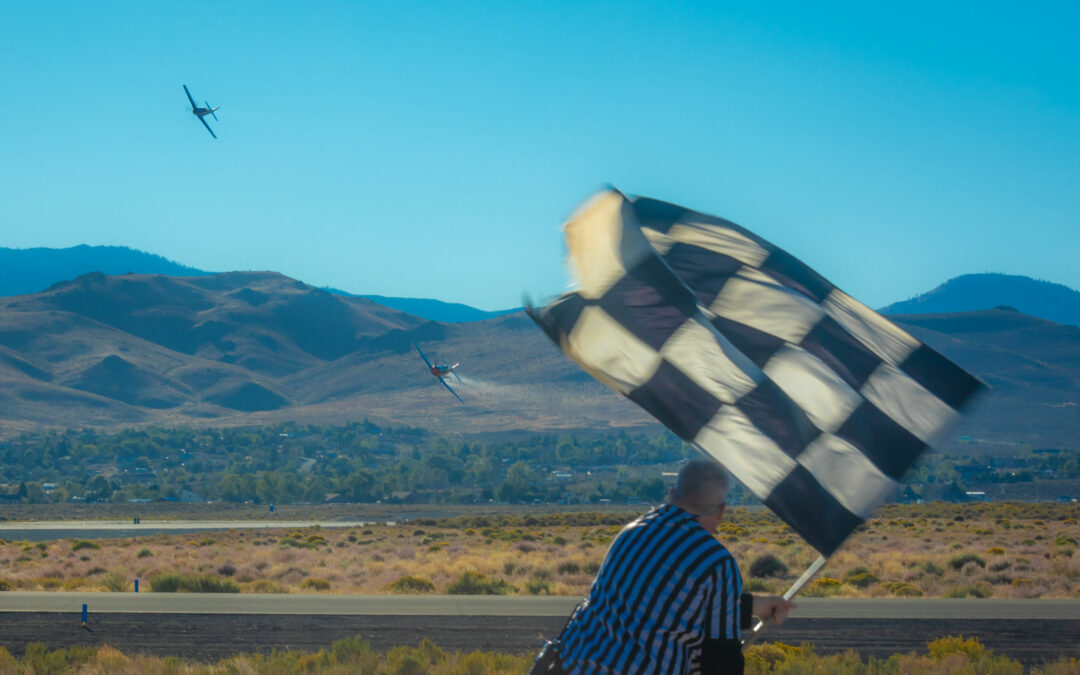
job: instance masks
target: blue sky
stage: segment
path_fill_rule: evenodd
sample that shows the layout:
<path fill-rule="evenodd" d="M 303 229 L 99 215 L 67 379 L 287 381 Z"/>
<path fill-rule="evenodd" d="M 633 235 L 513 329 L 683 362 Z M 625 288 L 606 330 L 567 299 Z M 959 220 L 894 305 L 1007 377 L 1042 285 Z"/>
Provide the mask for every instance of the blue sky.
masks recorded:
<path fill-rule="evenodd" d="M 1080 288 L 1080 48 L 1074 34 L 1080 14 L 1077 3 L 655 3 L 628 1 L 608 3 L 138 2 L 5 3 L 0 27 L 0 129 L 0 247 L 127 245 L 207 270 L 266 269 L 356 293 L 435 298 L 491 309 L 516 306 L 525 291 L 540 299 L 565 289 L 560 222 L 580 201 L 605 184 L 729 218 L 784 248 L 872 307 L 904 299 L 962 273 L 991 271 L 1028 275 Z M 181 87 L 185 82 L 197 98 L 221 106 L 215 142 L 191 115 Z"/>

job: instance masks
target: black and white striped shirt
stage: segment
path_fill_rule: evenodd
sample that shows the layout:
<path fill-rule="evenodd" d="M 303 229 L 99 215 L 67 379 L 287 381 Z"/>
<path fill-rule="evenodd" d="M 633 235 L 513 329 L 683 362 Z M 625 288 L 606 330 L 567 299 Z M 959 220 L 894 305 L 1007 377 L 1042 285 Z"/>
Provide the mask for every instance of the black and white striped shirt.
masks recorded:
<path fill-rule="evenodd" d="M 742 666 L 738 647 L 743 613 L 741 576 L 732 554 L 688 512 L 671 504 L 656 508 L 626 526 L 614 540 L 588 596 L 574 612 L 560 637 L 563 666 L 568 673 L 693 673 L 699 671 L 701 650 L 720 644 L 733 648 Z"/>

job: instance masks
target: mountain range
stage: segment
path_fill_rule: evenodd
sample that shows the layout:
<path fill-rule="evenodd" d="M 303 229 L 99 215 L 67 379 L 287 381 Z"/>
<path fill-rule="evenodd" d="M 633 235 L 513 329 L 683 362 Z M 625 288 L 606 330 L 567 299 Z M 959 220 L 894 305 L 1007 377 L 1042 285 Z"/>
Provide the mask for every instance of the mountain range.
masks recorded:
<path fill-rule="evenodd" d="M 172 276 L 205 276 L 213 273 L 171 261 L 161 256 L 121 246 L 93 246 L 81 245 L 64 249 L 46 248 L 14 249 L 0 247 L 0 297 L 26 294 L 38 292 L 60 281 L 69 280 L 91 272 L 100 272 L 107 275 L 133 274 L 158 274 Z M 388 307 L 431 320 L 452 323 L 482 320 L 513 312 L 517 310 L 485 311 L 463 304 L 430 299 L 392 297 L 377 295 L 360 295 Z M 336 295 L 355 295 L 338 289 L 323 288 Z"/>
<path fill-rule="evenodd" d="M 210 273 L 125 247 L 77 247 L 69 249 L 0 249 L 0 341 L 0 435 L 37 426 L 160 424 L 233 425 L 289 420 L 334 424 L 361 418 L 460 433 L 656 427 L 651 418 L 571 365 L 522 312 L 489 312 L 435 300 L 362 296 L 313 287 L 275 272 Z M 1010 275 L 983 274 L 958 277 L 927 293 L 882 308 L 896 323 L 992 385 L 992 389 L 955 435 L 994 451 L 1027 444 L 1037 447 L 1078 447 L 1080 434 L 1080 293 L 1064 286 Z M 452 399 L 428 373 L 411 343 L 418 342 L 430 354 L 462 363 L 464 407 Z"/>
<path fill-rule="evenodd" d="M 1063 285 L 1016 275 L 984 273 L 958 276 L 925 293 L 885 306 L 877 311 L 887 314 L 919 314 L 976 311 L 1004 306 L 1058 323 L 1080 325 L 1080 292 Z M 161 256 L 121 246 L 93 246 L 82 245 L 63 249 L 47 248 L 16 249 L 0 247 L 0 297 L 35 293 L 61 281 L 69 280 L 91 272 L 100 272 L 107 275 L 133 274 L 158 274 L 170 276 L 205 276 L 213 273 L 171 261 Z M 431 299 L 394 297 L 370 294 L 357 294 L 325 286 L 323 289 L 337 295 L 367 298 L 387 307 L 430 320 L 448 323 L 479 321 L 515 312 L 521 308 L 496 311 L 485 311 L 463 304 Z"/>
<path fill-rule="evenodd" d="M 193 277 L 88 274 L 33 294 L 0 298 L 0 425 L 12 431 L 36 425 L 215 424 L 250 424 L 276 420 L 343 422 L 362 418 L 459 431 L 502 431 L 522 427 L 597 426 L 645 423 L 644 414 L 622 406 L 620 400 L 568 363 L 522 312 L 475 323 L 449 324 L 427 321 L 362 298 L 335 295 L 276 273 L 239 272 Z M 419 342 L 434 359 L 441 354 L 470 364 L 460 370 L 466 380 L 459 388 L 471 404 L 462 407 L 434 380 L 412 345 Z"/>
<path fill-rule="evenodd" d="M 87 274 L 36 293 L 0 298 L 0 436 L 39 427 L 158 425 L 233 426 L 291 420 L 303 423 L 336 424 L 367 418 L 377 423 L 423 427 L 437 433 L 476 434 L 660 428 L 646 414 L 572 365 L 521 311 L 477 322 L 452 324 L 425 320 L 361 297 L 337 295 L 271 272 L 237 272 L 199 276 Z M 1001 307 L 982 311 L 891 316 L 902 327 L 986 381 L 993 389 L 942 447 L 974 444 L 980 452 L 1013 452 L 1018 446 L 1080 448 L 1080 327 L 1064 325 Z M 460 362 L 462 406 L 437 384 L 412 346 L 416 341 L 434 358 Z"/>
<path fill-rule="evenodd" d="M 964 275 L 951 279 L 930 291 L 916 296 L 909 300 L 893 303 L 877 311 L 888 314 L 919 314 L 986 310 L 999 306 L 1006 306 L 1027 314 L 1063 324 L 1080 325 L 1080 292 L 1063 285 L 1016 275 L 986 273 Z"/>

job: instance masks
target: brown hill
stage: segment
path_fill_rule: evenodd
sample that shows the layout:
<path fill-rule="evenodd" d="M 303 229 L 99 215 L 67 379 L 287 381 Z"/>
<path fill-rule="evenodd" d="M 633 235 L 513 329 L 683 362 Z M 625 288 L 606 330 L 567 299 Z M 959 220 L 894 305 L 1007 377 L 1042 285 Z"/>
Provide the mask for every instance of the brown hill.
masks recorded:
<path fill-rule="evenodd" d="M 146 275 L 106 276 L 94 273 L 56 285 L 41 293 L 0 299 L 0 434 L 39 425 L 108 426 L 146 423 L 235 425 L 287 420 L 315 423 L 341 423 L 364 418 L 462 432 L 479 432 L 651 424 L 649 418 L 575 369 L 521 313 L 472 324 L 444 324 L 426 321 L 362 298 L 336 296 L 275 273 L 232 273 L 198 277 Z M 412 343 L 464 363 L 459 388 L 468 404 L 458 404 L 427 372 Z"/>
<path fill-rule="evenodd" d="M 1014 453 L 1020 446 L 1072 448 L 1080 447 L 1080 327 L 1059 324 L 1004 308 L 986 311 L 947 314 L 899 315 L 890 317 L 917 337 L 981 378 L 993 388 L 976 404 L 972 415 L 964 420 L 956 431 L 956 436 L 967 436 L 965 452 Z M 961 449 L 955 437 L 941 445 L 946 449 Z"/>
<path fill-rule="evenodd" d="M 425 321 L 361 298 L 335 296 L 274 273 L 233 273 L 192 278 L 87 275 L 37 294 L 0 299 L 0 435 L 40 425 L 71 427 L 152 424 L 238 425 L 290 420 L 331 425 L 367 418 L 377 422 L 418 426 L 449 433 L 486 433 L 639 427 L 658 428 L 650 417 L 579 370 L 520 312 L 478 322 L 447 324 Z M 982 312 L 892 317 L 921 339 L 984 379 L 994 388 L 942 448 L 1007 453 L 1022 445 L 1078 448 L 1080 434 L 1080 330 L 1002 309 Z M 467 403 L 457 403 L 427 371 L 411 344 L 418 341 L 431 357 L 461 363 L 462 382 L 453 384 Z"/>

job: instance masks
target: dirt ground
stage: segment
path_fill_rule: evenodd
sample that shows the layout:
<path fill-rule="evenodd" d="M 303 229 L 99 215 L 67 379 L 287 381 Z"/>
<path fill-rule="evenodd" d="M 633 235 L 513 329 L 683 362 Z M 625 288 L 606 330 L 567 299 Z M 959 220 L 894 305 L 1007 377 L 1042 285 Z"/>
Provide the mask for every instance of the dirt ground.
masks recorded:
<path fill-rule="evenodd" d="M 274 648 L 313 651 L 330 646 L 333 641 L 360 634 L 380 652 L 396 645 L 415 645 L 425 637 L 447 651 L 492 650 L 520 654 L 536 650 L 545 638 L 558 632 L 566 620 L 560 617 L 255 615 L 192 614 L 92 614 L 87 628 L 82 627 L 78 613 L 0 612 L 0 644 L 19 657 L 30 642 L 43 642 L 51 648 L 110 644 L 125 651 L 209 661 L 243 652 L 268 652 Z M 928 641 L 948 635 L 976 636 L 988 647 L 1031 666 L 1063 656 L 1080 658 L 1080 617 L 1075 620 L 861 620 L 791 619 L 782 626 L 767 629 L 761 640 L 793 644 L 812 643 L 820 654 L 853 649 L 864 657 L 925 650 Z"/>

